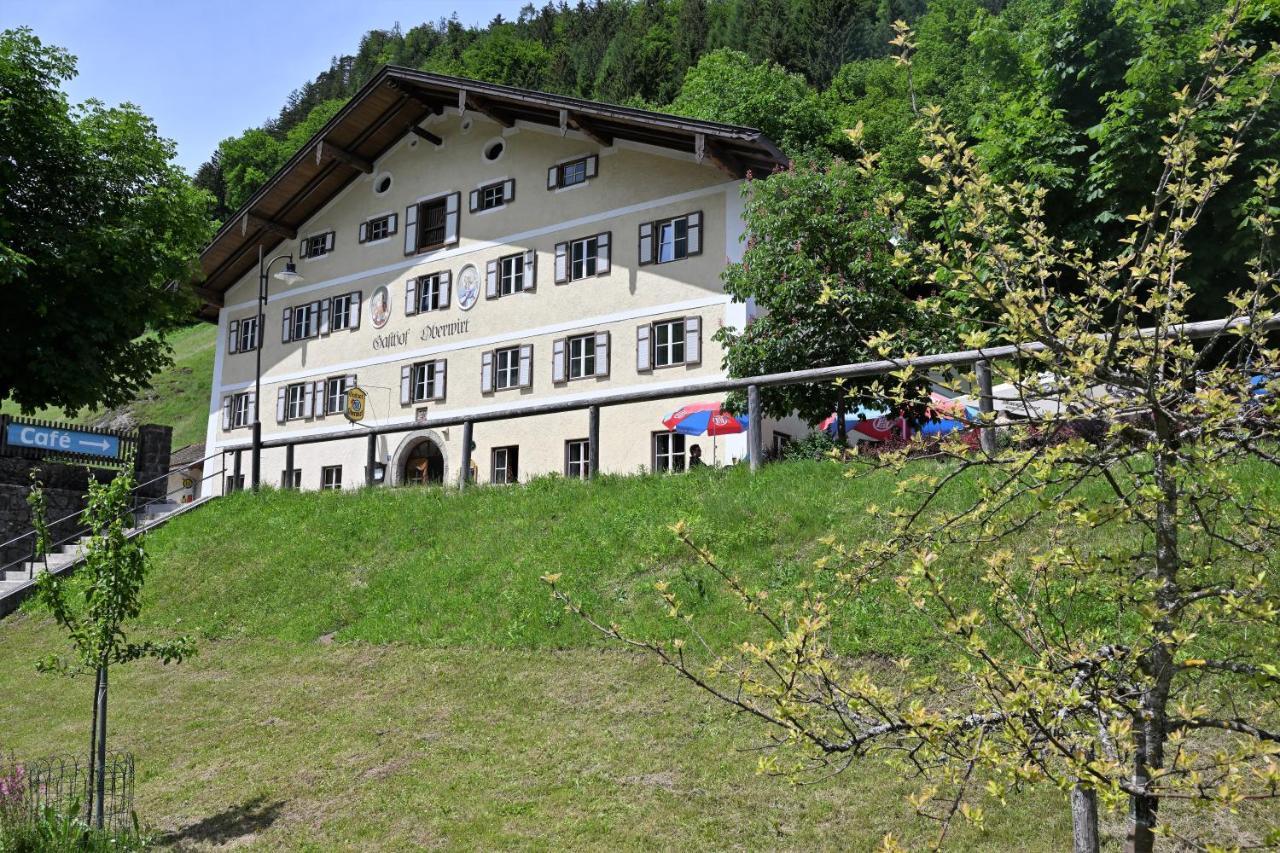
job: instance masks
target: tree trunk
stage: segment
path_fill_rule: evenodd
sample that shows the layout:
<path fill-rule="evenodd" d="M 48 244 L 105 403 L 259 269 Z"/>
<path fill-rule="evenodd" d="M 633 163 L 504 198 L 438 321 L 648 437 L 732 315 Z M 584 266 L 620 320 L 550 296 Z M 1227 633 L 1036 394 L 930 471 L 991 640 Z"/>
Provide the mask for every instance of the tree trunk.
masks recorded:
<path fill-rule="evenodd" d="M 1098 813 L 1096 792 L 1093 788 L 1077 784 L 1072 790 L 1070 795 L 1073 829 L 1073 853 L 1099 853 Z"/>
<path fill-rule="evenodd" d="M 98 725 L 99 694 L 102 688 L 102 669 L 98 668 L 95 674 L 95 686 L 93 694 L 91 732 L 87 775 L 86 780 L 84 815 L 86 821 L 92 821 L 94 813 L 97 747 Z"/>
<path fill-rule="evenodd" d="M 846 405 L 843 393 L 838 400 L 836 406 L 837 436 L 838 443 L 842 447 L 846 447 L 848 443 L 847 427 L 845 418 L 846 412 Z"/>
<path fill-rule="evenodd" d="M 96 721 L 98 726 L 97 743 L 96 811 L 94 824 L 99 829 L 104 829 L 104 815 L 105 779 L 107 719 L 108 671 L 105 666 L 100 668 L 100 685 L 98 706 L 96 710 Z"/>

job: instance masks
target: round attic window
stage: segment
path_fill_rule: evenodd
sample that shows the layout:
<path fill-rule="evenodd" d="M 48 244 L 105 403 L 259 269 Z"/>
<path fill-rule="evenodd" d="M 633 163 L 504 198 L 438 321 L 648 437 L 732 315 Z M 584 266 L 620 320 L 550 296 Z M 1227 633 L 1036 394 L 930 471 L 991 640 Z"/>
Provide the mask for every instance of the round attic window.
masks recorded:
<path fill-rule="evenodd" d="M 375 194 L 380 195 L 384 194 L 389 191 L 392 185 L 392 175 L 385 173 L 375 178 L 374 183 L 374 190 Z"/>
<path fill-rule="evenodd" d="M 499 138 L 486 143 L 483 149 L 483 156 L 486 161 L 492 162 L 496 161 L 501 157 L 505 150 L 505 143 L 503 139 Z"/>

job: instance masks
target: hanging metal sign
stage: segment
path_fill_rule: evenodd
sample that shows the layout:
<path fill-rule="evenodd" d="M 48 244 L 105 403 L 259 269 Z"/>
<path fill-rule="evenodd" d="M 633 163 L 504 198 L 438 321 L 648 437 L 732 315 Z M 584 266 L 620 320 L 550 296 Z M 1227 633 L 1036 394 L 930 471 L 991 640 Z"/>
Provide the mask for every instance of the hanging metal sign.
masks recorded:
<path fill-rule="evenodd" d="M 367 393 L 357 386 L 346 390 L 344 413 L 347 420 L 354 423 L 363 420 L 367 406 Z"/>

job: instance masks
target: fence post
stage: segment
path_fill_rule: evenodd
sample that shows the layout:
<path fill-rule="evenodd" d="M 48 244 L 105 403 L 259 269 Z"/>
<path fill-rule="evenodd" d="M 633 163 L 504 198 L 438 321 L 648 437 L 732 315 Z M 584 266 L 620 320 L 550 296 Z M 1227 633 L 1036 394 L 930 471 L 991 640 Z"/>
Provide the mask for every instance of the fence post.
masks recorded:
<path fill-rule="evenodd" d="M 748 448 L 751 472 L 757 471 L 762 463 L 762 427 L 760 415 L 760 400 L 759 387 L 751 384 L 748 388 L 748 414 L 749 418 L 748 431 Z"/>
<path fill-rule="evenodd" d="M 254 492 L 259 491 L 260 485 L 261 463 L 261 447 L 262 443 L 261 434 L 261 423 L 255 418 L 252 428 L 252 435 L 253 451 L 251 455 L 251 487 Z"/>
<path fill-rule="evenodd" d="M 470 480 L 470 470 L 472 454 L 473 432 L 473 423 L 469 420 L 462 424 L 462 443 L 461 468 L 459 479 L 459 489 L 465 489 Z"/>
<path fill-rule="evenodd" d="M 985 360 L 980 360 L 975 363 L 976 375 L 979 393 L 979 408 L 984 417 L 994 411 L 992 375 L 989 362 Z M 979 438 L 981 450 L 988 455 L 993 455 L 996 450 L 996 437 L 994 427 L 985 426 L 980 429 Z"/>
<path fill-rule="evenodd" d="M 240 488 L 240 481 L 242 474 L 242 451 L 238 449 L 234 452 L 233 464 L 232 491 L 238 491 Z"/>
<path fill-rule="evenodd" d="M 588 408 L 588 479 L 595 479 L 599 470 L 599 406 L 593 405 Z"/>
<path fill-rule="evenodd" d="M 291 489 L 294 488 L 293 474 L 294 466 L 294 444 L 287 444 L 285 450 L 285 464 L 284 468 L 285 472 L 282 481 L 282 487 Z"/>
<path fill-rule="evenodd" d="M 376 463 L 377 449 L 377 434 L 371 431 L 368 435 L 366 458 L 366 472 L 365 483 L 367 487 L 372 487 L 375 482 L 375 475 L 374 471 Z"/>

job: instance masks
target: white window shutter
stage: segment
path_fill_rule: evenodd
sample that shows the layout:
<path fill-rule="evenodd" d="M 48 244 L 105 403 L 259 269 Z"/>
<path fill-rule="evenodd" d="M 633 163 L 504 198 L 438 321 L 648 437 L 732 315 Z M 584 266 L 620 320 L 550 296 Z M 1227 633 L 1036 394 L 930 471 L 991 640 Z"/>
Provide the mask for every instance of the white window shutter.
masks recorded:
<path fill-rule="evenodd" d="M 481 387 L 482 393 L 491 393 L 493 390 L 493 351 L 486 351 L 482 353 L 482 368 Z"/>
<path fill-rule="evenodd" d="M 281 386 L 278 390 L 276 413 L 277 423 L 284 423 L 286 419 L 286 388 Z"/>
<path fill-rule="evenodd" d="M 344 391 L 352 389 L 356 384 L 357 378 L 355 374 L 345 375 L 344 382 Z"/>
<path fill-rule="evenodd" d="M 566 339 L 556 339 L 553 343 L 553 383 L 561 383 L 565 382 L 567 377 L 566 362 Z"/>
<path fill-rule="evenodd" d="M 411 316 L 418 313 L 417 287 L 418 282 L 416 278 L 411 278 L 405 282 L 405 316 Z"/>
<path fill-rule="evenodd" d="M 334 248 L 336 232 L 330 231 L 325 236 L 325 246 L 326 252 L 332 252 Z"/>
<path fill-rule="evenodd" d="M 596 177 L 598 170 L 598 155 L 591 155 L 586 158 L 585 169 L 587 179 Z"/>
<path fill-rule="evenodd" d="M 597 235 L 597 275 L 607 275 L 610 271 L 610 258 L 611 254 L 610 250 L 611 232 L 605 232 Z"/>
<path fill-rule="evenodd" d="M 700 318 L 696 316 L 685 317 L 685 363 L 693 366 L 701 363 L 701 341 Z"/>
<path fill-rule="evenodd" d="M 401 373 L 400 392 L 400 401 L 401 405 L 409 405 L 412 400 L 412 365 L 402 365 Z"/>
<path fill-rule="evenodd" d="M 474 213 L 478 211 L 480 206 L 480 191 L 477 189 L 472 189 L 469 194 L 469 212 Z"/>
<path fill-rule="evenodd" d="M 535 250 L 531 249 L 527 249 L 524 254 L 524 291 L 534 291 L 536 288 L 537 254 Z"/>
<path fill-rule="evenodd" d="M 451 281 L 452 275 L 451 270 L 447 270 L 439 274 L 439 305 L 441 310 L 449 309 L 451 300 Z"/>
<path fill-rule="evenodd" d="M 445 244 L 456 244 L 459 240 L 459 215 L 460 193 L 456 192 L 448 196 L 446 202 L 445 225 Z"/>
<path fill-rule="evenodd" d="M 610 371 L 609 366 L 609 353 L 610 333 L 606 331 L 596 333 L 595 338 L 595 375 L 599 377 L 607 377 Z"/>
<path fill-rule="evenodd" d="M 319 326 L 320 302 L 318 300 L 310 304 L 309 308 L 308 325 L 308 337 L 314 337 L 318 336 Z"/>
<path fill-rule="evenodd" d="M 388 217 L 388 234 L 394 234 L 397 230 L 397 226 L 398 214 L 392 212 Z"/>
<path fill-rule="evenodd" d="M 303 392 L 303 417 L 308 419 L 313 416 L 314 408 L 314 385 L 311 383 L 307 383 Z"/>
<path fill-rule="evenodd" d="M 313 412 L 314 416 L 319 419 L 326 417 L 328 404 L 326 384 L 326 380 L 319 380 L 314 383 L 314 392 L 315 402 Z"/>
<path fill-rule="evenodd" d="M 353 331 L 359 327 L 360 323 L 360 319 L 362 292 L 358 291 L 350 293 L 350 306 L 349 310 L 350 322 L 348 329 Z"/>
<path fill-rule="evenodd" d="M 330 332 L 330 322 L 331 300 L 325 300 L 320 303 L 319 318 L 319 334 L 326 337 Z"/>
<path fill-rule="evenodd" d="M 654 230 L 652 222 L 645 222 L 640 224 L 639 229 L 639 237 L 638 264 L 642 266 L 654 263 L 654 247 L 653 232 Z"/>
<path fill-rule="evenodd" d="M 493 299 L 498 297 L 498 274 L 499 262 L 496 260 L 489 260 L 486 265 L 486 299 Z"/>
<path fill-rule="evenodd" d="M 638 371 L 647 371 L 651 370 L 651 348 L 650 341 L 651 327 L 648 323 L 637 327 L 637 345 L 636 354 Z"/>
<path fill-rule="evenodd" d="M 555 244 L 555 255 L 554 280 L 556 284 L 561 284 L 566 282 L 568 278 L 567 261 L 568 245 L 567 241 Z"/>
<path fill-rule="evenodd" d="M 223 398 L 222 411 L 222 429 L 226 431 L 230 430 L 232 425 L 232 396 L 226 396 Z"/>
<path fill-rule="evenodd" d="M 247 409 L 250 419 L 251 424 L 252 420 L 257 418 L 257 410 L 256 391 L 249 391 L 247 395 Z"/>
<path fill-rule="evenodd" d="M 308 238 L 303 237 L 300 241 L 299 250 L 299 257 L 304 258 L 308 257 L 307 253 L 308 247 Z"/>
<path fill-rule="evenodd" d="M 437 359 L 435 362 L 435 395 L 434 399 L 438 401 L 443 401 L 446 396 L 446 359 Z"/>
<path fill-rule="evenodd" d="M 701 254 L 702 248 L 701 241 L 702 213 L 700 211 L 689 214 L 687 218 L 687 254 L 692 256 Z"/>
<path fill-rule="evenodd" d="M 404 254 L 409 255 L 416 253 L 417 243 L 417 230 L 416 226 L 418 213 L 418 204 L 413 204 L 406 208 L 406 224 L 404 240 Z"/>
<path fill-rule="evenodd" d="M 228 330 L 228 342 L 227 353 L 232 354 L 237 352 L 239 332 L 239 321 L 234 320 L 229 323 Z"/>
<path fill-rule="evenodd" d="M 503 194 L 504 204 L 508 204 L 514 201 L 515 191 L 515 179 L 510 179 L 510 178 L 503 181 Z"/>
<path fill-rule="evenodd" d="M 288 307 L 283 310 L 282 319 L 282 343 L 290 343 L 291 337 L 292 313 L 293 309 Z"/>
<path fill-rule="evenodd" d="M 558 166 L 552 166 L 548 168 L 547 187 L 548 191 L 556 188 L 558 184 L 557 182 L 558 176 Z"/>
<path fill-rule="evenodd" d="M 363 243 L 367 242 L 368 224 L 366 221 L 359 224 L 359 234 L 358 239 L 359 243 Z"/>
<path fill-rule="evenodd" d="M 532 352 L 533 348 L 531 344 L 525 344 L 520 346 L 519 355 L 519 386 L 523 388 L 529 388 L 532 384 Z"/>

